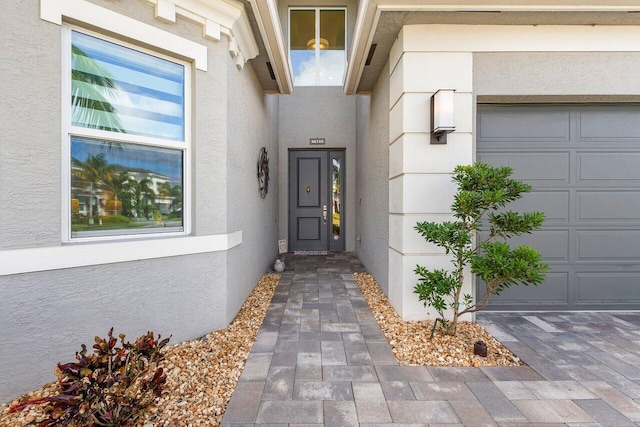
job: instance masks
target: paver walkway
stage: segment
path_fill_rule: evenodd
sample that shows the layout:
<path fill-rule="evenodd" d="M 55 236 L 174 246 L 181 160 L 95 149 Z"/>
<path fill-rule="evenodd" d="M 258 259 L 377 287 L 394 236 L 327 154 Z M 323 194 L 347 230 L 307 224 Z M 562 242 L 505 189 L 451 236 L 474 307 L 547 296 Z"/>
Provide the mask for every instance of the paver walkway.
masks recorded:
<path fill-rule="evenodd" d="M 222 426 L 381 426 L 393 425 L 416 426 L 460 425 L 469 426 L 561 425 L 584 426 L 596 425 L 615 426 L 640 425 L 640 314 L 484 314 L 480 320 L 492 333 L 530 365 L 519 367 L 457 368 L 400 366 L 373 316 L 352 275 L 354 271 L 364 271 L 363 264 L 351 253 L 331 253 L 325 256 L 290 256 L 255 344 L 223 419 Z"/>

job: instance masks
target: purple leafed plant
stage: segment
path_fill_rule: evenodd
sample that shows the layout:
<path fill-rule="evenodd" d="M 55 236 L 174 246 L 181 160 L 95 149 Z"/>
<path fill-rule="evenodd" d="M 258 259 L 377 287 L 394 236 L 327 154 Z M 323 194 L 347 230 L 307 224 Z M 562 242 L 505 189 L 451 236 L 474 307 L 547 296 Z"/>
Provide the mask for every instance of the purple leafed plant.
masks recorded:
<path fill-rule="evenodd" d="M 161 350 L 169 341 L 170 337 L 162 340 L 160 334 L 156 340 L 152 331 L 136 339 L 133 344 L 125 341 L 125 335 L 120 333 L 120 347 L 111 327 L 106 339 L 95 336 L 94 353 L 87 355 L 87 347 L 83 343 L 81 352 L 76 352 L 76 362 L 62 364 L 58 362 L 55 372 L 58 379 L 58 395 L 29 400 L 23 398 L 21 402 L 11 407 L 9 412 L 18 412 L 30 405 L 47 403 L 43 410 L 47 418 L 38 423 L 39 427 L 58 426 L 83 426 L 88 425 L 111 426 L 130 426 L 134 424 L 143 411 L 161 392 L 166 379 L 163 369 L 159 365 L 163 358 Z"/>

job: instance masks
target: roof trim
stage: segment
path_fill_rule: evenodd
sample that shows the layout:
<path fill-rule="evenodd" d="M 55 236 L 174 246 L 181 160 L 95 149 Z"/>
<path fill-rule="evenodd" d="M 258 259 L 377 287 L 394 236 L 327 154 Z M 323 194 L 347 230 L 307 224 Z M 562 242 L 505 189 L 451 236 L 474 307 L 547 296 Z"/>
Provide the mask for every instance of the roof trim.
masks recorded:
<path fill-rule="evenodd" d="M 263 42 L 274 72 L 277 84 L 281 94 L 290 94 L 293 89 L 293 80 L 290 66 L 278 13 L 278 6 L 276 0 L 249 0 L 259 27 Z"/>
<path fill-rule="evenodd" d="M 221 33 L 229 39 L 229 51 L 238 69 L 242 69 L 247 61 L 256 57 L 259 51 L 244 5 L 236 0 L 140 0 L 155 7 L 155 15 L 157 19 L 170 23 L 175 23 L 178 15 L 203 26 L 203 37 L 217 41 L 221 40 Z"/>
<path fill-rule="evenodd" d="M 344 92 L 349 95 L 356 94 L 364 68 L 367 55 L 373 39 L 381 13 L 387 11 L 420 11 L 443 12 L 468 11 L 542 12 L 611 12 L 640 11 L 640 0 L 583 0 L 579 2 L 575 0 L 450 0 L 445 4 L 440 0 L 361 0 L 360 4 L 346 72 L 344 82 Z"/>
<path fill-rule="evenodd" d="M 128 17 L 83 0 L 40 0 L 40 16 L 42 20 L 61 25 L 66 18 L 76 22 L 86 24 L 130 38 L 152 46 L 157 46 L 178 56 L 192 60 L 196 68 L 203 71 L 207 71 L 207 50 L 206 46 L 178 36 L 163 30 Z"/>
<path fill-rule="evenodd" d="M 167 23 L 175 23 L 178 15 L 203 26 L 203 38 L 219 41 L 222 33 L 229 38 L 229 51 L 238 69 L 242 69 L 247 61 L 257 56 L 259 51 L 244 5 L 236 0 L 140 0 L 155 7 L 155 18 Z M 60 25 L 64 16 L 101 28 L 106 28 L 108 22 L 139 22 L 134 19 L 82 0 L 41 0 L 41 19 Z M 196 51 L 191 57 L 195 60 L 197 69 L 207 70 L 207 55 L 205 46 L 181 38 L 182 41 L 167 50 L 180 53 L 186 49 Z M 117 29 L 118 33 L 153 45 L 156 38 L 163 38 L 162 34 L 170 34 L 148 24 L 145 34 L 133 34 L 129 24 L 123 24 Z"/>

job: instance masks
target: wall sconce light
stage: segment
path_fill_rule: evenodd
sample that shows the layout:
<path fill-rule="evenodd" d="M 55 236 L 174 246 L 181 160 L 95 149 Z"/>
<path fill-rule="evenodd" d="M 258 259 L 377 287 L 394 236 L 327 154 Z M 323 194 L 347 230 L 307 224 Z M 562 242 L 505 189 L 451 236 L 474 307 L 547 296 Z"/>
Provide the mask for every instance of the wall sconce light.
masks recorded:
<path fill-rule="evenodd" d="M 455 130 L 454 119 L 454 113 L 453 102 L 455 89 L 440 89 L 431 97 L 431 144 L 447 144 L 447 134 Z"/>

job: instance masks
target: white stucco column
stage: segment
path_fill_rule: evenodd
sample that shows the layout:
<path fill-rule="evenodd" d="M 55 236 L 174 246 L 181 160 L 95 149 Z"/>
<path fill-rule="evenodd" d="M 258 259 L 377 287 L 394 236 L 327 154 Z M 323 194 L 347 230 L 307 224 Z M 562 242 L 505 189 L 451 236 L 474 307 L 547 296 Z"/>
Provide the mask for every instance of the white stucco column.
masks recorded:
<path fill-rule="evenodd" d="M 430 39 L 434 35 L 425 33 L 425 26 L 404 26 L 390 53 L 389 173 L 389 296 L 391 303 L 405 320 L 435 319 L 435 312 L 424 308 L 413 291 L 418 278 L 413 272 L 417 264 L 430 268 L 452 268 L 451 258 L 439 248 L 426 242 L 413 228 L 418 221 L 440 221 L 451 219 L 450 208 L 456 188 L 451 181 L 450 173 L 458 164 L 470 164 L 473 159 L 473 52 L 430 51 Z M 430 98 L 440 88 L 455 89 L 454 112 L 456 131 L 448 135 L 448 143 L 444 145 L 430 145 Z M 467 275 L 464 293 L 471 293 L 471 277 Z"/>

